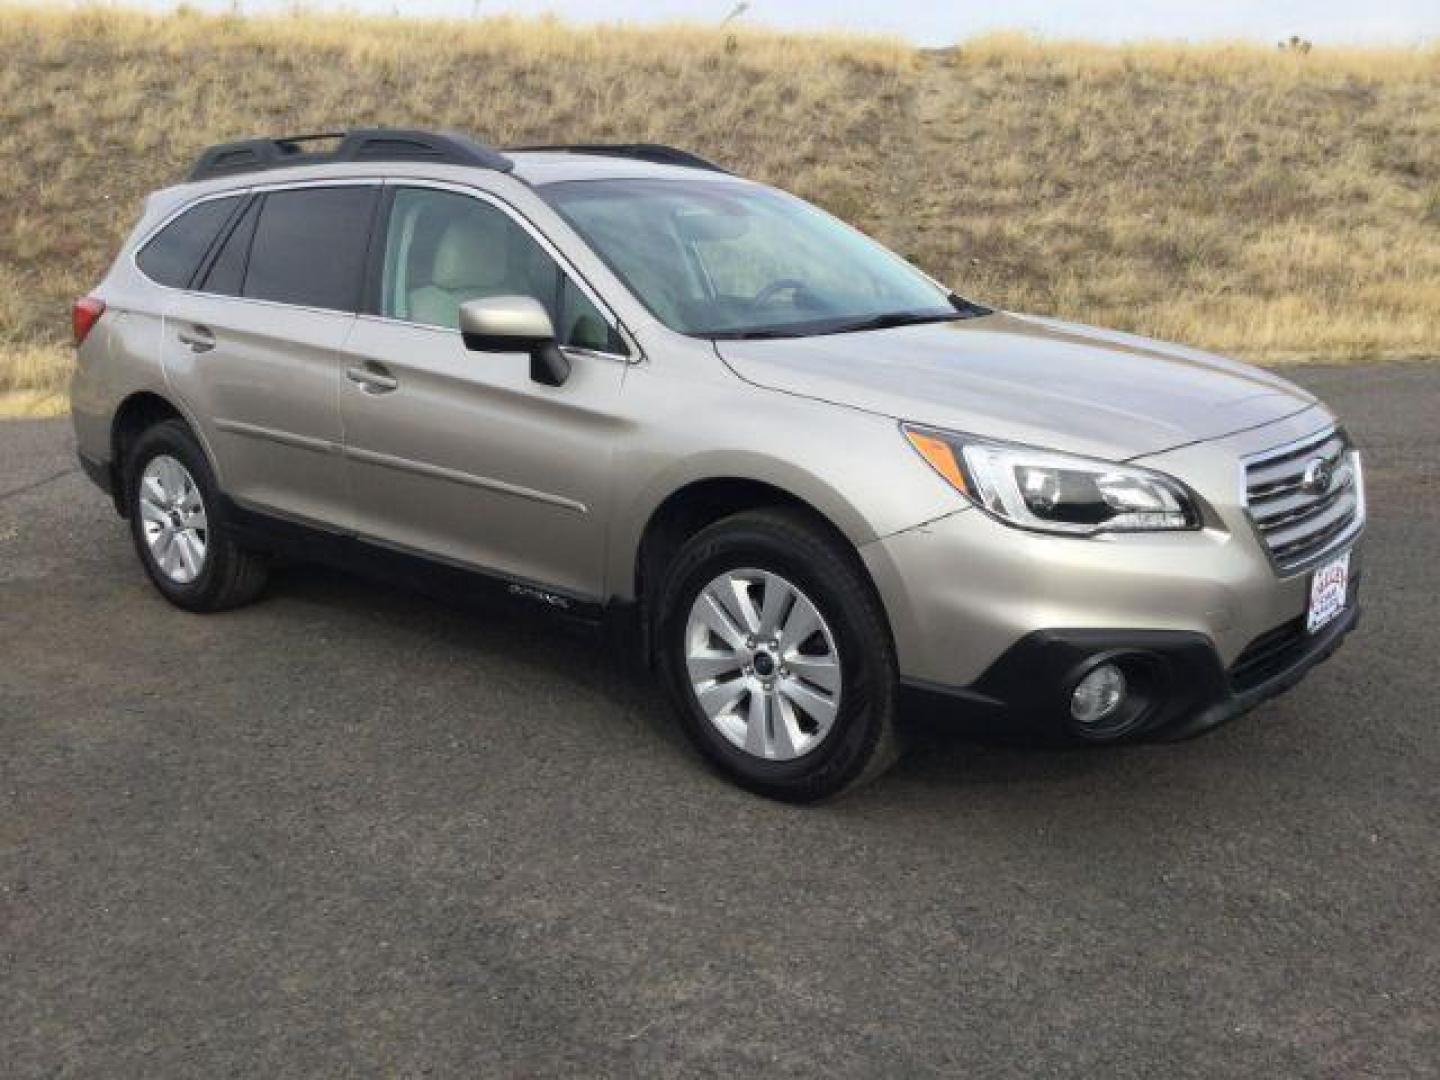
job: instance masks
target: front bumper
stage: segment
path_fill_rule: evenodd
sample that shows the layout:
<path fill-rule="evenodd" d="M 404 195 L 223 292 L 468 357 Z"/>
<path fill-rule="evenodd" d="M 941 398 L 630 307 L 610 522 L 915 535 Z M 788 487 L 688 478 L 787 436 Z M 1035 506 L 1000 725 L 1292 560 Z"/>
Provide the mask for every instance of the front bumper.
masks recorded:
<path fill-rule="evenodd" d="M 904 678 L 951 686 L 971 686 L 1015 643 L 1037 631 L 1071 627 L 1120 631 L 1186 631 L 1208 639 L 1227 669 L 1254 640 L 1304 613 L 1308 601 L 1309 573 L 1279 577 L 1249 530 L 1208 528 L 1196 532 L 1117 535 L 1093 539 L 1037 535 L 1005 526 L 973 508 L 861 547 L 860 552 L 886 606 Z M 1352 559 L 1352 575 L 1361 572 L 1358 541 Z"/>
<path fill-rule="evenodd" d="M 1330 657 L 1359 622 L 1358 578 L 1351 586 L 1345 611 L 1319 632 L 1308 635 L 1300 618 L 1260 636 L 1227 668 L 1206 636 L 1187 631 L 1087 629 L 1037 631 L 1025 637 L 1005 652 L 972 687 L 954 688 L 914 679 L 904 681 L 907 708 L 934 716 L 962 719 L 982 729 L 1014 731 L 1018 727 L 1035 735 L 1064 737 L 1075 734 L 1068 721 L 1069 698 L 1079 680 L 1098 663 L 1115 662 L 1132 675 L 1131 684 L 1136 694 L 1137 723 L 1123 737 L 1170 741 L 1195 736 L 1235 718 L 1293 687 L 1313 668 Z"/>
<path fill-rule="evenodd" d="M 974 507 L 864 545 L 859 549 L 889 615 L 902 678 L 912 697 L 948 703 L 948 711 L 1012 722 L 1019 716 L 1052 730 L 1068 721 L 1069 697 L 1078 678 L 1109 654 L 1133 657 L 1135 681 L 1153 697 L 1149 711 L 1124 733 L 1179 737 L 1212 727 L 1294 684 L 1336 648 L 1358 619 L 1355 593 L 1340 619 L 1314 636 L 1303 631 L 1314 566 L 1339 553 L 1343 546 L 1294 571 L 1278 572 L 1250 523 L 1237 470 L 1244 453 L 1286 434 L 1269 429 L 1231 439 L 1227 454 L 1211 446 L 1178 450 L 1157 463 L 1190 480 L 1208 504 L 1198 531 L 1106 535 L 1088 539 L 1039 534 L 1008 527 Z M 1349 542 L 1352 591 L 1364 571 L 1360 536 Z"/>

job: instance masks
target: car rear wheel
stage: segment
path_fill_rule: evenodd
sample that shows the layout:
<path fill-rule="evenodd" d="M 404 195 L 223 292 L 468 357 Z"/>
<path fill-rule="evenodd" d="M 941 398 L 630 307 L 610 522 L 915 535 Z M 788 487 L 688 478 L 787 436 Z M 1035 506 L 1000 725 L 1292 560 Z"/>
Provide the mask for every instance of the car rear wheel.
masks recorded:
<path fill-rule="evenodd" d="M 179 420 L 166 420 L 144 431 L 131 448 L 125 468 L 127 507 L 136 550 L 155 587 L 174 604 L 192 612 L 223 611 L 252 601 L 263 589 L 269 568 L 262 557 L 239 546 L 230 534 L 221 509 L 218 489 L 205 455 L 188 427 Z"/>
<path fill-rule="evenodd" d="M 811 801 L 829 796 L 876 776 L 898 756 L 894 729 L 898 694 L 893 646 L 880 604 L 850 549 L 802 513 L 777 509 L 740 513 L 703 530 L 683 547 L 669 569 L 659 605 L 658 640 L 662 670 L 685 731 L 705 757 L 740 784 L 759 793 L 790 801 Z"/>

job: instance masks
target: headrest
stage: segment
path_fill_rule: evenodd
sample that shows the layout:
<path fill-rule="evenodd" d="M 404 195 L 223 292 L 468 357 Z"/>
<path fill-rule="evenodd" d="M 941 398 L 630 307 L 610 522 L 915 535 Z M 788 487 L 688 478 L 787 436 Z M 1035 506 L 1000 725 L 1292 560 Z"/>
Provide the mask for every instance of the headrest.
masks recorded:
<path fill-rule="evenodd" d="M 448 290 L 482 289 L 498 284 L 508 276 L 508 223 L 498 212 L 488 211 L 481 213 L 467 213 L 454 219 L 445 227 L 436 246 L 431 281 L 437 287 Z"/>

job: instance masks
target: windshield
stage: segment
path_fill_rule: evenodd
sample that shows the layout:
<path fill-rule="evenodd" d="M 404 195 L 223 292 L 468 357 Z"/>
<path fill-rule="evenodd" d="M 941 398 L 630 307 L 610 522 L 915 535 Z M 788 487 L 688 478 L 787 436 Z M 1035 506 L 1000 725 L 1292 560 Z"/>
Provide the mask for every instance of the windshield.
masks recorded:
<path fill-rule="evenodd" d="M 885 248 L 802 200 L 759 185 L 716 179 L 618 179 L 553 183 L 540 189 L 542 196 L 574 227 L 661 322 L 688 335 L 718 338 L 799 336 L 965 317 L 984 311 L 957 299 Z"/>

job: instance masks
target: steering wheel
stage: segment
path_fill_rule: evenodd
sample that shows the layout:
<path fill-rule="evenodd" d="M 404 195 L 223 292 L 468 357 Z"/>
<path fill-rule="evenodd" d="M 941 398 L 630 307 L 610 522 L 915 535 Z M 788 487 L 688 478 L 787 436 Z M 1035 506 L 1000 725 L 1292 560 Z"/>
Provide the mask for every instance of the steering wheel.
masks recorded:
<path fill-rule="evenodd" d="M 786 291 L 807 292 L 808 288 L 805 282 L 792 278 L 783 278 L 772 282 L 763 287 L 753 298 L 751 303 L 756 306 L 763 305 L 779 294 Z"/>

